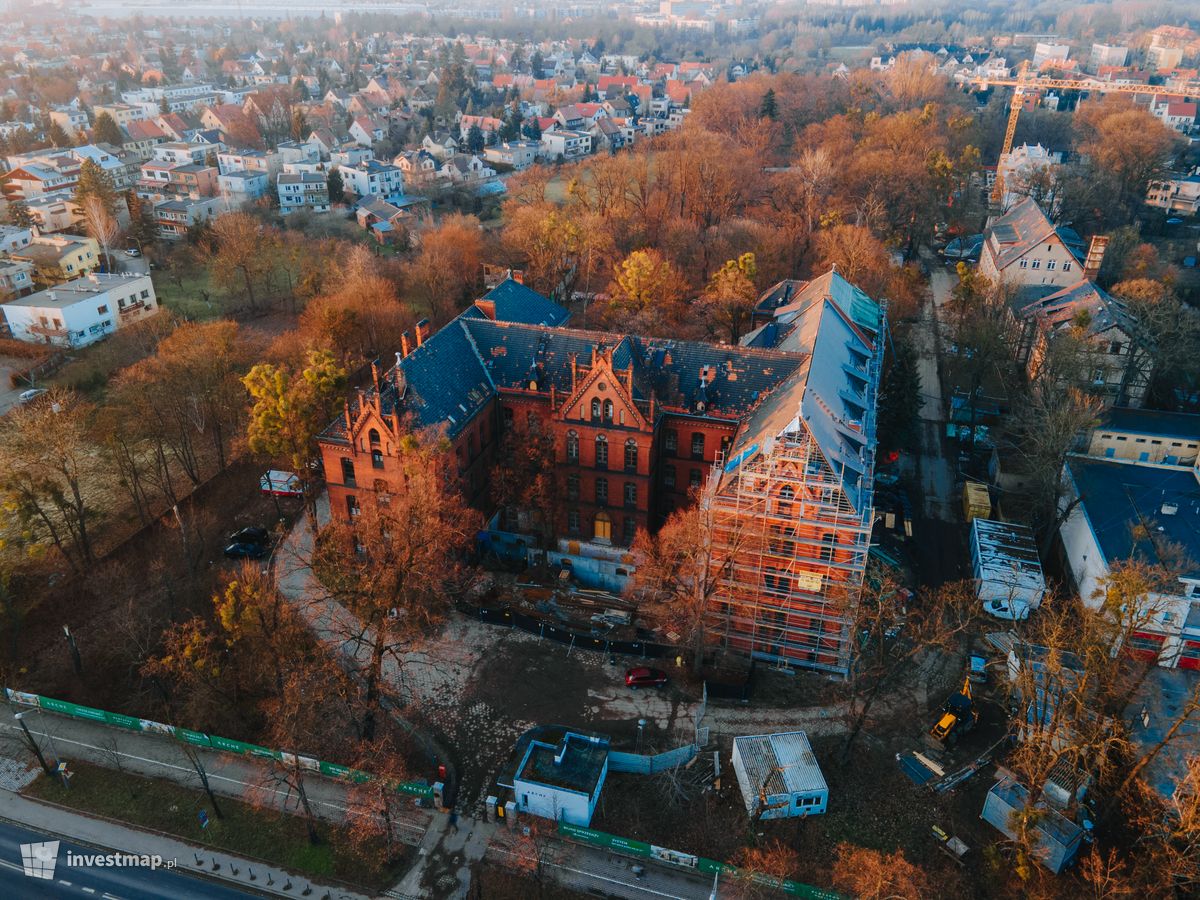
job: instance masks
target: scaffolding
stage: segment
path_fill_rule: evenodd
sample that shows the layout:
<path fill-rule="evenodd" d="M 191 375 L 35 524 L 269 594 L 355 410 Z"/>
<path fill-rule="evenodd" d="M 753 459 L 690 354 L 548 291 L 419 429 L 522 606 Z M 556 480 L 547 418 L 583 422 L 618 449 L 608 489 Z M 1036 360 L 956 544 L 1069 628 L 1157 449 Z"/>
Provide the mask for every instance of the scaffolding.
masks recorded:
<path fill-rule="evenodd" d="M 873 518 L 873 476 L 876 397 L 885 335 L 883 331 L 864 367 L 865 383 L 862 395 L 867 411 L 861 422 L 838 422 L 845 436 L 861 445 L 862 472 L 843 466 L 835 470 L 800 415 L 749 459 L 717 460 L 701 501 L 707 526 L 710 579 L 714 586 L 708 606 L 707 633 L 723 648 L 785 667 L 806 667 L 846 676 L 854 651 L 854 622 L 867 562 Z"/>

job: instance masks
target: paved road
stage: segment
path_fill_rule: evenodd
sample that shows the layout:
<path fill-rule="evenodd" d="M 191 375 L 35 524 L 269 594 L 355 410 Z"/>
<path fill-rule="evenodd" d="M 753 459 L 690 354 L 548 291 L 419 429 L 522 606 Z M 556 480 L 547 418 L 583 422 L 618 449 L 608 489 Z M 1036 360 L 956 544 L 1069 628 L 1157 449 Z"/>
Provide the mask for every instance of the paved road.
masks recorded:
<path fill-rule="evenodd" d="M 147 274 L 150 270 L 148 261 L 145 256 L 131 257 L 124 250 L 114 249 L 111 253 L 117 272 L 133 274 Z"/>
<path fill-rule="evenodd" d="M 931 278 L 933 303 L 925 303 L 912 337 L 918 357 L 922 397 L 920 413 L 921 425 L 921 485 L 926 517 L 946 521 L 954 518 L 954 473 L 950 461 L 946 458 L 944 438 L 946 415 L 938 364 L 940 351 L 938 311 L 949 299 L 954 280 L 944 267 L 938 265 L 932 269 Z"/>
<path fill-rule="evenodd" d="M 40 879 L 24 874 L 20 845 L 59 840 L 56 836 L 0 821 L 0 896 L 8 898 L 60 898 L 108 900 L 145 900 L 187 898 L 222 900 L 260 896 L 167 869 L 138 866 L 90 866 L 68 865 L 68 855 L 95 855 L 104 851 L 74 843 L 60 841 L 52 880 Z"/>

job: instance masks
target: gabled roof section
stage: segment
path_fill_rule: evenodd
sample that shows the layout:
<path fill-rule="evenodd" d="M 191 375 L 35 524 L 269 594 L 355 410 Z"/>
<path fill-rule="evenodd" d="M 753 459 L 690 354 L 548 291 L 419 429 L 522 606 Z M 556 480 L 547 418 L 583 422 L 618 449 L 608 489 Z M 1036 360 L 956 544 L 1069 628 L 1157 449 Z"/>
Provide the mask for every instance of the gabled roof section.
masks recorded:
<path fill-rule="evenodd" d="M 1035 318 L 1054 331 L 1076 325 L 1086 320 L 1086 332 L 1095 335 L 1100 334 L 1115 326 L 1120 328 L 1128 335 L 1132 335 L 1136 326 L 1136 319 L 1122 302 L 1112 297 L 1087 278 L 1054 292 L 1022 308 L 1019 315 L 1023 318 Z"/>
<path fill-rule="evenodd" d="M 988 243 L 995 253 L 997 269 L 1002 270 L 1023 256 L 1043 241 L 1056 236 L 1075 257 L 1080 258 L 1083 250 L 1083 241 L 1074 230 L 1066 226 L 1056 228 L 1032 198 L 1026 198 L 1014 206 L 1004 215 L 994 221 L 988 229 Z"/>
<path fill-rule="evenodd" d="M 536 325 L 556 326 L 564 324 L 570 317 L 568 310 L 553 301 L 512 278 L 511 273 L 506 279 L 486 293 L 480 300 L 491 304 L 489 317 L 497 321 Z"/>
<path fill-rule="evenodd" d="M 881 314 L 879 305 L 864 292 L 841 276 L 834 268 L 810 281 L 783 280 L 766 291 L 759 299 L 755 312 L 759 314 L 772 314 L 779 328 L 761 335 L 762 328 L 746 336 L 741 343 L 750 346 L 778 346 L 782 349 L 796 349 L 781 346 L 780 341 L 792 330 L 784 326 L 791 326 L 816 304 L 824 300 L 832 301 L 856 326 L 872 338 L 880 330 Z"/>
<path fill-rule="evenodd" d="M 780 435 L 806 430 L 817 444 L 831 470 L 840 478 L 848 500 L 860 512 L 869 502 L 874 446 L 874 418 L 878 376 L 870 363 L 877 348 L 832 298 L 826 295 L 802 310 L 781 345 L 805 362 L 791 377 L 768 395 L 751 416 L 730 451 L 730 459 L 742 464 L 763 453 Z M 725 469 L 728 475 L 737 467 Z"/>

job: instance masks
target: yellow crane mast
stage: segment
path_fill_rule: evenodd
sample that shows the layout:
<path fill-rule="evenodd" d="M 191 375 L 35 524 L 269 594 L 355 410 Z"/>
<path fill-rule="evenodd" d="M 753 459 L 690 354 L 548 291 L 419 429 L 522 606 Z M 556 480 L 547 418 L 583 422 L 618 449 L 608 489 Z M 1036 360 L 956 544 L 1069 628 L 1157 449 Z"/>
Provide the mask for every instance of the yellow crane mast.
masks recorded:
<path fill-rule="evenodd" d="M 1186 82 L 1176 86 L 1108 83 L 1085 79 L 1039 78 L 1030 76 L 1028 60 L 1020 64 L 1015 78 L 973 78 L 968 83 L 981 89 L 1010 86 L 1014 88 L 1005 134 L 1000 152 L 991 200 L 997 208 L 1002 202 L 1004 193 L 1003 175 L 1001 163 L 1011 151 L 1024 95 L 1027 91 L 1047 89 L 1074 90 L 1083 92 L 1120 93 L 1139 95 L 1168 94 L 1190 96 L 1200 95 L 1200 82 Z"/>

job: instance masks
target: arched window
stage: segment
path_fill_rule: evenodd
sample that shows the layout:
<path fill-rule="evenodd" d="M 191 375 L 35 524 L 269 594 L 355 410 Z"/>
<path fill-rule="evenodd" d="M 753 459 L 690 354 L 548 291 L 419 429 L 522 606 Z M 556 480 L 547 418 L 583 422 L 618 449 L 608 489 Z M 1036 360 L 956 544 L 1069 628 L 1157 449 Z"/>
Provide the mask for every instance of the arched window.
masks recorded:
<path fill-rule="evenodd" d="M 791 502 L 795 496 L 795 490 L 790 484 L 785 484 L 780 490 L 780 499 L 786 502 Z"/>
<path fill-rule="evenodd" d="M 372 466 L 376 469 L 383 469 L 384 465 L 380 434 L 376 429 L 373 428 L 368 431 L 368 441 L 371 454 Z"/>
<path fill-rule="evenodd" d="M 579 459 L 579 436 L 576 431 L 570 430 L 567 435 L 566 442 L 566 454 L 568 462 L 577 463 Z"/>
<path fill-rule="evenodd" d="M 636 440 L 630 439 L 626 441 L 624 451 L 624 465 L 627 470 L 636 471 L 638 466 L 638 446 Z"/>
<path fill-rule="evenodd" d="M 612 400 L 605 400 L 603 404 L 603 415 L 604 421 L 609 422 L 613 421 L 614 407 Z"/>
<path fill-rule="evenodd" d="M 596 436 L 595 443 L 595 465 L 600 468 L 606 468 L 608 464 L 608 444 L 606 436 L 602 434 Z"/>
<path fill-rule="evenodd" d="M 598 542 L 608 543 L 611 542 L 612 525 L 611 518 L 608 513 L 604 511 L 600 511 L 595 517 L 594 522 L 594 539 Z"/>
<path fill-rule="evenodd" d="M 591 416 L 593 420 L 599 419 L 601 414 L 601 403 L 599 398 L 593 398 L 591 402 Z"/>

